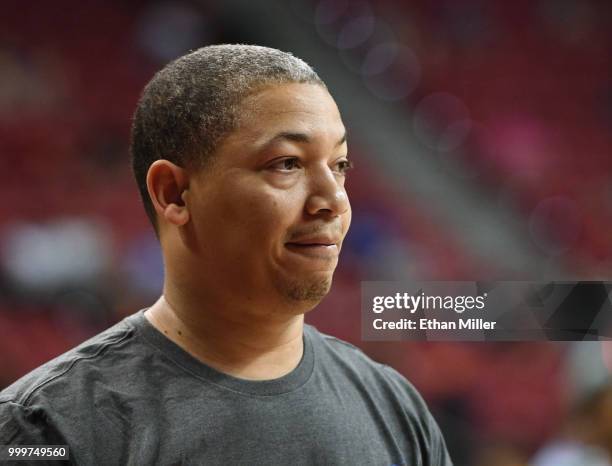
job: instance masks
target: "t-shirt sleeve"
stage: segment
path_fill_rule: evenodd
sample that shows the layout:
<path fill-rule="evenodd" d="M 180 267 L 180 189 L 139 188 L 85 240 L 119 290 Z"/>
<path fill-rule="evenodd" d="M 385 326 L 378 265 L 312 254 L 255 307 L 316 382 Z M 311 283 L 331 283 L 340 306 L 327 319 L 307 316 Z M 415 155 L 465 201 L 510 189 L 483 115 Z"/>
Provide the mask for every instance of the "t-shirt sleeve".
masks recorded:
<path fill-rule="evenodd" d="M 453 466 L 453 463 L 448 452 L 444 438 L 438 425 L 423 399 L 416 389 L 409 381 L 393 368 L 385 365 L 384 368 L 398 389 L 407 396 L 407 406 L 404 407 L 407 413 L 410 412 L 417 416 L 417 420 L 421 431 L 422 453 L 422 462 L 423 466 Z"/>
<path fill-rule="evenodd" d="M 429 465 L 434 466 L 453 466 L 450 456 L 448 452 L 444 438 L 437 423 L 429 411 L 427 409 L 428 426 L 430 442 L 429 457 Z"/>
<path fill-rule="evenodd" d="M 66 445 L 67 443 L 62 435 L 51 424 L 45 411 L 39 407 L 28 407 L 12 402 L 8 401 L 6 402 L 0 402 L 0 445 Z M 68 462 L 36 460 L 37 465 L 51 464 L 50 465 L 66 464 Z M 23 464 L 23 462 L 15 463 L 16 464 Z"/>

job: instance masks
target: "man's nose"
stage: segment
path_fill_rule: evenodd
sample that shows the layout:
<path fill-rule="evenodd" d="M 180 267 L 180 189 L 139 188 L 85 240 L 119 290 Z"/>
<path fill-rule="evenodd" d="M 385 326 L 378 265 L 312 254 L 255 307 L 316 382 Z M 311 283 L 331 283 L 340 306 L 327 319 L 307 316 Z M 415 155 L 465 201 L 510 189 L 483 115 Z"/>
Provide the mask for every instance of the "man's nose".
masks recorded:
<path fill-rule="evenodd" d="M 309 193 L 306 205 L 307 212 L 311 215 L 319 215 L 323 213 L 333 217 L 343 215 L 349 208 L 349 202 L 347 194 L 342 182 L 339 180 L 331 169 L 327 168 L 318 172 L 309 179 Z"/>

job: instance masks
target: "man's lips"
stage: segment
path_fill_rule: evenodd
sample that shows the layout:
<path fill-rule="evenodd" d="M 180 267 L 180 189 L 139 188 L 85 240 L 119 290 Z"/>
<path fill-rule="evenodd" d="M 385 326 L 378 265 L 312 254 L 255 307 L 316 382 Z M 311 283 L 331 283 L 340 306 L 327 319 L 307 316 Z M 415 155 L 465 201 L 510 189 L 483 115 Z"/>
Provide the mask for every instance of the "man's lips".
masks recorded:
<path fill-rule="evenodd" d="M 324 246 L 334 246 L 337 244 L 334 242 L 316 242 L 312 241 L 314 242 L 289 242 L 285 244 L 299 247 L 303 247 Z"/>
<path fill-rule="evenodd" d="M 336 245 L 340 242 L 340 238 L 334 235 L 328 234 L 319 234 L 315 235 L 310 235 L 301 237 L 288 242 L 286 244 L 301 246 L 329 246 Z"/>
<path fill-rule="evenodd" d="M 313 258 L 324 259 L 328 260 L 337 257 L 339 250 L 337 242 L 332 239 L 323 238 L 321 239 L 305 239 L 294 242 L 289 242 L 284 245 L 292 252 Z"/>

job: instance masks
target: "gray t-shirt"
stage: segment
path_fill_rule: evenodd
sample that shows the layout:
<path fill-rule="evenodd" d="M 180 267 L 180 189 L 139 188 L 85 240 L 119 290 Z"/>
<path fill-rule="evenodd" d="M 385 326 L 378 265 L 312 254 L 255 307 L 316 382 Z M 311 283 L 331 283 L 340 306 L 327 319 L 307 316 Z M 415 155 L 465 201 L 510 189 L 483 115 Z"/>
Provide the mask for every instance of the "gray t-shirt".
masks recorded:
<path fill-rule="evenodd" d="M 140 311 L 74 349 L 33 371 L 0 393 L 0 445 L 15 444 L 69 445 L 71 462 L 86 465 L 366 465 L 452 466 L 442 435 L 421 397 L 407 380 L 390 367 L 374 362 L 353 345 L 321 333 L 308 324 L 304 328 L 304 352 L 301 362 L 292 372 L 280 378 L 266 381 L 249 381 L 224 374 L 198 361 L 155 329 Z"/>

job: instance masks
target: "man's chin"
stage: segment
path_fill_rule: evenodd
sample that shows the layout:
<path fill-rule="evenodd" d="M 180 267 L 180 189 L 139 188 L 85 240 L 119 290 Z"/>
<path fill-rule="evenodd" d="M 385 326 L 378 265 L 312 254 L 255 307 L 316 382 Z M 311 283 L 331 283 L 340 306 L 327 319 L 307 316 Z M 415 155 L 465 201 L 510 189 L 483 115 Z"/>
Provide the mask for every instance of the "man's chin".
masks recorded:
<path fill-rule="evenodd" d="M 295 281 L 283 284 L 281 291 L 286 298 L 291 301 L 301 305 L 311 303 L 313 306 L 317 304 L 329 293 L 332 282 L 332 276 L 322 278 L 300 281 Z"/>

